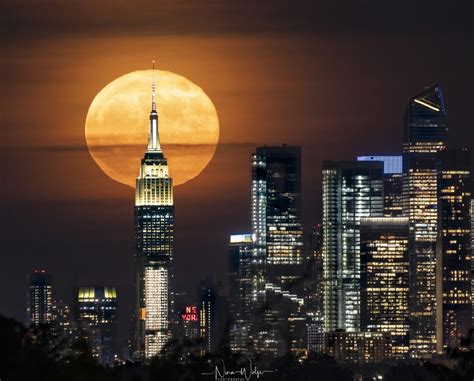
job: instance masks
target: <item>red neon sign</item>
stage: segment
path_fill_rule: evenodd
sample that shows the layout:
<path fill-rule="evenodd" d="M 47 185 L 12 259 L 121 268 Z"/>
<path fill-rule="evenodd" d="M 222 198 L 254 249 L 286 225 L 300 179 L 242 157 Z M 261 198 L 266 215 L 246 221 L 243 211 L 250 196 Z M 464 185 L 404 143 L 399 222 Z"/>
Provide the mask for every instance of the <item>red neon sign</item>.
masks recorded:
<path fill-rule="evenodd" d="M 187 321 L 198 321 L 198 317 L 197 308 L 196 306 L 186 306 L 185 308 L 185 312 L 181 314 L 182 320 Z"/>

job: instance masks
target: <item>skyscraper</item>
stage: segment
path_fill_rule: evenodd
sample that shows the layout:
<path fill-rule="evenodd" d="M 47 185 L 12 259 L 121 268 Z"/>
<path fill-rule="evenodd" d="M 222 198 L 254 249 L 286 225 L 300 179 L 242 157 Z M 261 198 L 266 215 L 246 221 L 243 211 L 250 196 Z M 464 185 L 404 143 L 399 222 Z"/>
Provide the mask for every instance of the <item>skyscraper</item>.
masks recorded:
<path fill-rule="evenodd" d="M 438 214 L 437 209 L 437 177 L 436 160 L 438 152 L 445 149 L 447 136 L 446 113 L 442 92 L 439 85 L 435 85 L 426 89 L 421 93 L 410 100 L 406 109 L 404 121 L 403 166 L 403 214 L 409 218 L 409 256 L 410 270 L 409 274 L 410 290 L 409 299 L 410 321 L 410 349 L 413 356 L 429 356 L 434 353 L 436 345 L 436 247 Z"/>
<path fill-rule="evenodd" d="M 266 276 L 266 282 L 279 285 L 285 288 L 294 286 L 299 277 L 303 260 L 303 231 L 301 217 L 301 148 L 296 146 L 271 146 L 257 147 L 252 157 L 252 228 L 255 235 L 257 245 L 263 245 L 265 252 Z"/>
<path fill-rule="evenodd" d="M 136 356 L 140 358 L 149 358 L 158 354 L 171 337 L 171 322 L 174 316 L 173 311 L 173 267 L 174 223 L 173 190 L 167 162 L 160 145 L 158 126 L 158 114 L 156 106 L 156 93 L 155 76 L 153 76 L 152 91 L 152 109 L 150 115 L 150 128 L 147 148 L 141 163 L 139 175 L 136 181 L 135 211 L 137 282 L 136 341 Z"/>
<path fill-rule="evenodd" d="M 267 300 L 265 295 L 268 290 L 277 290 L 302 295 L 304 283 L 300 280 L 303 261 L 303 230 L 301 218 L 301 147 L 283 145 L 257 147 L 252 156 L 251 214 L 252 233 L 256 236 L 252 264 L 254 268 L 254 297 L 257 309 L 262 311 L 257 315 L 263 317 L 262 325 L 256 330 L 259 335 L 257 349 L 274 353 L 279 352 L 285 352 L 291 349 L 285 346 L 293 340 L 283 336 L 288 322 L 287 312 Z M 274 296 L 273 291 L 269 293 Z M 271 295 L 272 300 L 276 299 Z"/>
<path fill-rule="evenodd" d="M 305 267 L 304 286 L 304 295 L 305 309 L 307 317 L 307 346 L 309 351 L 314 352 L 323 352 L 324 342 L 324 322 L 323 318 L 324 312 L 323 308 L 324 296 L 323 269 L 322 246 L 323 238 L 322 225 L 319 224 L 313 227 L 310 238 L 310 245 L 309 256 Z"/>
<path fill-rule="evenodd" d="M 52 321 L 52 290 L 51 275 L 44 270 L 36 270 L 29 275 L 29 288 L 27 297 L 28 299 L 28 304 L 27 311 L 29 324 L 34 325 L 47 324 Z"/>
<path fill-rule="evenodd" d="M 471 234 L 470 211 L 471 194 L 469 189 L 470 183 L 470 150 L 445 150 L 439 154 L 438 175 L 438 212 L 437 277 L 438 283 L 437 288 L 438 304 L 437 327 L 437 350 L 441 351 L 447 347 L 455 348 L 459 346 L 461 337 L 466 337 L 471 326 Z"/>
<path fill-rule="evenodd" d="M 474 321 L 474 253 L 474 202 L 474 198 L 471 198 L 470 204 L 471 226 L 471 291 L 472 313 L 472 321 Z M 472 190 L 472 185 L 471 188 Z"/>
<path fill-rule="evenodd" d="M 402 359 L 408 354 L 409 346 L 408 334 L 409 326 L 408 301 L 408 219 L 404 217 L 369 217 L 361 219 L 360 225 L 361 269 L 361 331 L 382 332 L 391 334 L 392 344 L 392 355 Z"/>
<path fill-rule="evenodd" d="M 230 349 L 235 352 L 246 353 L 250 344 L 254 313 L 252 299 L 252 267 L 253 239 L 251 234 L 235 234 L 230 236 L 229 247 L 229 266 L 228 275 L 229 295 L 230 317 L 231 321 L 230 332 Z"/>
<path fill-rule="evenodd" d="M 89 287 L 80 287 L 78 291 L 77 300 L 77 319 L 84 329 L 92 351 L 93 356 L 97 358 L 102 364 L 112 365 L 114 361 L 114 357 L 117 352 L 117 293 L 115 288 L 98 286 L 91 286 Z"/>
<path fill-rule="evenodd" d="M 382 161 L 384 165 L 383 187 L 384 199 L 384 215 L 388 217 L 397 217 L 402 215 L 403 211 L 403 197 L 402 199 L 403 191 L 402 156 L 388 156 L 360 156 L 356 159 L 359 161 Z"/>
<path fill-rule="evenodd" d="M 200 299 L 199 306 L 199 326 L 200 338 L 202 342 L 201 351 L 201 355 L 205 355 L 207 353 L 215 353 L 218 345 L 217 336 L 218 335 L 217 328 L 217 307 L 218 291 L 211 276 L 209 276 L 200 283 L 199 292 Z"/>
<path fill-rule="evenodd" d="M 383 216 L 383 166 L 381 162 L 347 161 L 324 161 L 323 166 L 323 245 L 324 295 L 324 319 L 325 331 L 330 332 L 340 328 L 350 332 L 360 331 L 360 221 L 361 217 Z"/>

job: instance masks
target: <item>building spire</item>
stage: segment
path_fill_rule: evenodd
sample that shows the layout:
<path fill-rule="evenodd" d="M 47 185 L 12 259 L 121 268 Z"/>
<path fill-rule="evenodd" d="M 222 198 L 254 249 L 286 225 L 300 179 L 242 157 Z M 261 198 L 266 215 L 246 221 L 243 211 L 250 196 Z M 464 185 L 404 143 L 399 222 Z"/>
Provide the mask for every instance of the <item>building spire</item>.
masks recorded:
<path fill-rule="evenodd" d="M 153 59 L 152 90 L 152 109 L 150 113 L 150 129 L 148 141 L 147 152 L 161 152 L 161 148 L 159 140 L 158 125 L 158 114 L 156 108 L 156 79 L 155 62 Z"/>
<path fill-rule="evenodd" d="M 156 84 L 155 65 L 155 60 L 153 60 L 153 64 L 152 87 L 152 111 L 156 111 Z"/>

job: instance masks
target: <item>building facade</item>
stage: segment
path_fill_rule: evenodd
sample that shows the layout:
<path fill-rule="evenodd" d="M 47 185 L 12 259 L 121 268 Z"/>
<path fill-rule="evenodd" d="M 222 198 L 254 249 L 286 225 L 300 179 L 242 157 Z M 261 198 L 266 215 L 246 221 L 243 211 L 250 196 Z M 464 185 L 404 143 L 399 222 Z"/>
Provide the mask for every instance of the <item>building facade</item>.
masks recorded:
<path fill-rule="evenodd" d="M 153 75 L 152 94 L 152 109 L 150 115 L 150 128 L 147 148 L 141 163 L 139 175 L 136 181 L 135 205 L 136 263 L 136 276 L 137 298 L 136 321 L 135 357 L 147 359 L 159 354 L 171 337 L 172 323 L 174 317 L 173 304 L 174 209 L 172 180 L 170 176 L 167 162 L 160 145 L 158 126 L 158 113 L 156 107 L 155 77 Z"/>
<path fill-rule="evenodd" d="M 218 291 L 211 276 L 207 276 L 204 280 L 200 282 L 199 291 L 199 334 L 201 342 L 201 355 L 204 356 L 205 354 L 216 353 L 218 346 L 218 328 L 217 313 Z"/>
<path fill-rule="evenodd" d="M 426 89 L 421 93 L 410 100 L 407 106 L 404 119 L 403 162 L 403 212 L 409 219 L 409 256 L 410 269 L 409 276 L 410 346 L 411 354 L 415 357 L 432 355 L 436 349 L 436 247 L 438 223 L 438 207 L 437 154 L 445 149 L 447 136 L 446 112 L 442 91 L 439 85 L 434 85 Z"/>
<path fill-rule="evenodd" d="M 252 297 L 253 283 L 252 268 L 253 239 L 252 234 L 235 234 L 230 236 L 229 245 L 229 263 L 228 276 L 229 296 L 230 318 L 231 323 L 230 328 L 230 348 L 232 352 L 247 353 L 251 344 L 254 324 L 253 320 L 254 316 Z"/>
<path fill-rule="evenodd" d="M 303 230 L 301 218 L 301 147 L 283 145 L 257 147 L 251 158 L 252 171 L 251 194 L 251 218 L 252 232 L 255 238 L 254 254 L 252 259 L 254 279 L 254 297 L 257 314 L 262 319 L 257 324 L 256 332 L 259 336 L 255 338 L 258 351 L 276 353 L 283 353 L 290 350 L 292 340 L 285 336 L 287 331 L 288 317 L 287 312 L 267 300 L 267 296 L 274 302 L 274 294 L 268 289 L 280 289 L 289 293 L 303 295 L 303 283 L 301 279 L 303 260 Z"/>
<path fill-rule="evenodd" d="M 303 260 L 303 231 L 301 217 L 301 147 L 287 146 L 279 146 L 273 147 L 257 147 L 252 157 L 252 228 L 256 238 L 256 243 L 264 247 L 265 253 L 266 282 L 276 284 L 285 287 L 290 287 L 299 279 Z"/>
<path fill-rule="evenodd" d="M 323 266 L 324 288 L 324 322 L 325 332 L 329 332 L 343 329 L 349 332 L 356 332 L 360 330 L 360 221 L 361 217 L 383 216 L 383 164 L 379 162 L 347 161 L 324 161 L 323 166 Z"/>
<path fill-rule="evenodd" d="M 51 275 L 44 270 L 36 270 L 29 275 L 29 287 L 27 297 L 28 301 L 27 306 L 27 316 L 28 324 L 31 325 L 37 326 L 41 324 L 47 324 L 51 323 L 53 317 L 52 310 L 52 280 Z"/>
<path fill-rule="evenodd" d="M 305 266 L 304 287 L 304 298 L 305 310 L 307 318 L 307 347 L 310 352 L 322 353 L 324 348 L 324 308 L 323 310 L 324 298 L 323 267 L 322 247 L 323 237 L 322 224 L 314 226 L 310 236 L 310 246 L 309 255 Z"/>
<path fill-rule="evenodd" d="M 402 156 L 359 156 L 357 161 L 379 161 L 383 162 L 384 168 L 383 183 L 384 205 L 384 216 L 389 217 L 400 217 L 403 213 L 403 177 Z"/>
<path fill-rule="evenodd" d="M 388 359 L 392 356 L 391 347 L 391 337 L 389 333 L 371 332 L 346 332 L 338 331 L 325 333 L 325 343 L 326 353 L 339 361 L 349 363 L 359 363 L 359 364 L 379 362 Z"/>
<path fill-rule="evenodd" d="M 392 356 L 399 358 L 403 358 L 407 356 L 409 349 L 408 276 L 409 267 L 408 258 L 408 219 L 404 217 L 363 217 L 360 222 L 361 270 L 361 330 L 371 332 L 383 332 L 391 334 L 392 340 Z"/>
<path fill-rule="evenodd" d="M 115 357 L 117 353 L 117 293 L 115 288 L 99 286 L 90 286 L 86 287 L 80 287 L 77 296 L 77 320 L 87 339 L 93 355 L 100 363 L 108 365 L 113 365 Z"/>
<path fill-rule="evenodd" d="M 459 346 L 461 338 L 466 337 L 472 325 L 471 278 L 471 227 L 470 204 L 471 200 L 470 185 L 470 150 L 446 150 L 439 154 L 438 163 L 438 244 L 437 263 L 438 295 L 437 343 L 439 352 L 448 347 L 455 348 Z"/>
<path fill-rule="evenodd" d="M 474 251 L 474 199 L 471 198 L 470 206 L 471 224 L 471 292 L 472 310 L 472 320 L 474 323 L 474 257 L 473 253 Z M 472 190 L 472 185 L 471 188 Z"/>
<path fill-rule="evenodd" d="M 181 322 L 180 329 L 183 338 L 185 342 L 187 341 L 193 343 L 199 340 L 199 306 L 189 305 L 191 306 L 186 306 L 182 309 L 179 317 Z"/>

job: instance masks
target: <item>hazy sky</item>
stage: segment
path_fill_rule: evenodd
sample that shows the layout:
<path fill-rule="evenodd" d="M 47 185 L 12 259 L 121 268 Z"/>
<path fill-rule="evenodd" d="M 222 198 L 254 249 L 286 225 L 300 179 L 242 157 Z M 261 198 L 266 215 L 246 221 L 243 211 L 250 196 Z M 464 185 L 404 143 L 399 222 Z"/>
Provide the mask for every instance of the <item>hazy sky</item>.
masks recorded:
<path fill-rule="evenodd" d="M 449 116 L 449 132 L 452 146 L 472 145 L 473 71 L 473 6 L 471 1 L 405 1 L 385 2 L 364 0 L 320 2 L 268 1 L 112 1 L 108 2 L 84 1 L 3 1 L 0 9 L 1 49 L 0 175 L 1 239 L 0 313 L 24 319 L 26 274 L 35 267 L 44 267 L 53 274 L 55 295 L 70 301 L 73 284 L 106 284 L 118 287 L 122 322 L 127 320 L 133 305 L 133 190 L 111 180 L 102 173 L 88 153 L 84 137 L 84 122 L 90 103 L 99 90 L 118 76 L 138 69 L 149 68 L 152 59 L 156 59 L 160 68 L 185 76 L 203 88 L 217 107 L 221 127 L 220 145 L 212 162 L 197 179 L 175 189 L 176 221 L 176 267 L 178 286 L 192 290 L 192 285 L 210 271 L 225 280 L 228 234 L 249 230 L 249 153 L 256 144 L 302 144 L 305 231 L 319 221 L 322 159 L 351 159 L 360 154 L 400 153 L 403 113 L 407 100 L 433 82 L 442 83 Z"/>

